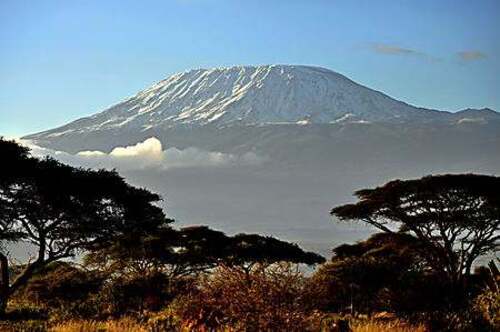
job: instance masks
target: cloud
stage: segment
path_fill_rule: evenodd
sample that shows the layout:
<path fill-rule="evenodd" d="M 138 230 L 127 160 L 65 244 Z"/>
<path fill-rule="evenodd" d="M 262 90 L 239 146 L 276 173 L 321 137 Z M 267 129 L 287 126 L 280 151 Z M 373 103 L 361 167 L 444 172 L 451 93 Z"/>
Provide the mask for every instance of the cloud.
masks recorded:
<path fill-rule="evenodd" d="M 410 49 L 397 46 L 393 45 L 383 44 L 378 44 L 380 43 L 376 44 L 372 44 L 372 50 L 376 52 L 376 53 L 392 55 L 423 55 L 423 53 Z"/>
<path fill-rule="evenodd" d="M 114 148 L 109 154 L 101 151 L 81 151 L 75 154 L 70 154 L 65 152 L 52 150 L 35 145 L 28 141 L 21 141 L 21 143 L 30 147 L 33 155 L 40 157 L 49 156 L 71 165 L 96 168 L 105 168 L 110 169 L 115 168 L 122 171 L 127 170 L 154 169 L 165 169 L 195 167 L 222 167 L 248 165 L 254 165 L 262 163 L 265 159 L 252 152 L 249 152 L 242 155 L 229 154 L 218 152 L 205 151 L 192 147 L 181 150 L 176 148 L 171 148 L 164 150 L 161 143 L 157 138 L 151 137 L 142 142 L 129 146 Z"/>
<path fill-rule="evenodd" d="M 486 123 L 486 120 L 483 118 L 462 118 L 456 122 L 459 124 L 468 123 L 477 123 L 482 124 Z"/>
<path fill-rule="evenodd" d="M 373 52 L 384 55 L 395 56 L 410 57 L 422 59 L 431 62 L 441 62 L 442 59 L 426 53 L 421 51 L 416 50 L 395 45 L 380 43 L 373 43 L 375 44 L 370 44 L 370 48 Z"/>
<path fill-rule="evenodd" d="M 465 50 L 467 51 L 462 51 L 457 53 L 457 55 L 461 60 L 466 61 L 474 61 L 486 58 L 487 57 L 485 53 L 475 50 Z"/>

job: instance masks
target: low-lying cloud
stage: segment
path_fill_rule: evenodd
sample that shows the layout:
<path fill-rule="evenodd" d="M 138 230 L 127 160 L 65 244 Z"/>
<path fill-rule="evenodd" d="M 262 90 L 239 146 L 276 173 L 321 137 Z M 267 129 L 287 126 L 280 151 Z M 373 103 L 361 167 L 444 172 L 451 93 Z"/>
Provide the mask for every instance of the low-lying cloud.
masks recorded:
<path fill-rule="evenodd" d="M 486 58 L 486 54 L 482 52 L 474 50 L 468 50 L 466 51 L 462 51 L 457 53 L 457 55 L 461 60 L 466 61 L 474 61 Z"/>
<path fill-rule="evenodd" d="M 197 167 L 226 167 L 231 166 L 254 165 L 262 163 L 265 159 L 252 152 L 249 152 L 242 155 L 228 154 L 220 152 L 211 152 L 192 147 L 184 149 L 171 148 L 164 150 L 160 141 L 154 136 L 134 145 L 122 147 L 117 147 L 108 153 L 101 151 L 81 151 L 75 154 L 70 154 L 65 152 L 52 150 L 35 145 L 28 141 L 20 141 L 31 149 L 33 155 L 40 157 L 49 156 L 71 165 L 76 166 L 125 170 L 154 169 L 163 169 Z"/>
<path fill-rule="evenodd" d="M 417 58 L 432 62 L 438 62 L 443 60 L 430 54 L 419 50 L 403 47 L 398 45 L 381 43 L 373 43 L 369 45 L 369 46 L 372 51 L 378 54 L 392 56 L 410 57 Z"/>
<path fill-rule="evenodd" d="M 425 56 L 427 55 L 423 53 L 415 50 L 402 47 L 394 45 L 390 45 L 386 44 L 376 43 L 377 44 L 372 44 L 372 50 L 376 52 L 377 53 L 389 55 L 408 55 L 421 56 Z"/>
<path fill-rule="evenodd" d="M 440 61 L 442 60 L 422 51 L 414 49 L 402 47 L 397 45 L 381 43 L 373 43 L 368 46 L 373 52 L 384 55 L 393 56 L 399 56 L 416 57 L 433 61 Z M 486 54 L 480 51 L 476 50 L 464 50 L 451 55 L 457 57 L 461 60 L 465 62 L 469 62 L 481 60 L 486 58 L 488 56 Z"/>

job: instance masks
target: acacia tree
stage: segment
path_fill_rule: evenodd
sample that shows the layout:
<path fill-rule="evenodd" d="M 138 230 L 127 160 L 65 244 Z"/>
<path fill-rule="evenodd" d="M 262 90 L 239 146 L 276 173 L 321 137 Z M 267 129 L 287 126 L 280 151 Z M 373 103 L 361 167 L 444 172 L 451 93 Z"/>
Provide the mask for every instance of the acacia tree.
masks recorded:
<path fill-rule="evenodd" d="M 9 221 L 13 218 L 14 211 L 13 207 L 3 194 L 3 189 L 0 189 L 0 314 L 5 310 L 6 302 L 9 291 L 9 286 L 7 281 L 9 277 L 8 258 L 4 252 L 5 250 L 4 246 L 7 241 L 15 241 L 19 239 L 22 234 L 15 230 L 12 223 Z M 12 141 L 3 140 L 0 136 L 0 149 L 4 161 L 0 162 L 0 188 L 5 188 L 15 184 L 32 164 L 29 155 L 28 150 Z"/>
<path fill-rule="evenodd" d="M 257 265 L 261 267 L 261 271 L 265 271 L 265 267 L 276 263 L 283 262 L 312 265 L 323 263 L 325 259 L 317 253 L 305 251 L 297 245 L 268 236 L 263 236 L 256 234 L 246 234 L 242 233 L 232 237 L 231 245 L 227 250 L 227 255 L 223 258 L 226 265 L 239 267 L 249 276 L 253 268 Z"/>
<path fill-rule="evenodd" d="M 315 253 L 305 251 L 295 244 L 256 234 L 238 234 L 234 236 L 228 236 L 223 232 L 211 229 L 206 226 L 189 226 L 178 230 L 168 227 L 164 227 L 152 233 L 137 237 L 126 236 L 113 242 L 110 246 L 101 249 L 97 252 L 87 256 L 86 262 L 107 270 L 111 273 L 147 274 L 163 273 L 173 279 L 208 270 L 218 265 L 226 265 L 240 268 L 249 272 L 255 264 L 269 265 L 279 262 L 304 263 L 310 265 L 321 263 L 325 261 L 323 257 Z"/>
<path fill-rule="evenodd" d="M 95 170 L 76 168 L 62 164 L 52 159 L 38 159 L 30 157 L 27 150 L 12 142 L 0 140 L 0 154 L 9 153 L 8 158 L 2 163 L 0 175 L 0 244 L 4 245 L 8 242 L 19 244 L 28 243 L 35 248 L 34 257 L 27 263 L 19 274 L 11 281 L 9 275 L 9 265 L 5 249 L 0 249 L 0 290 L 0 314 L 4 311 L 9 298 L 16 290 L 25 285 L 35 272 L 52 262 L 73 256 L 80 251 L 108 245 L 117 237 L 126 234 L 150 232 L 165 223 L 165 217 L 161 209 L 154 204 L 160 200 L 159 196 L 148 191 L 130 186 L 115 171 Z"/>
<path fill-rule="evenodd" d="M 139 236 L 124 236 L 107 246 L 87 255 L 85 261 L 88 267 L 95 269 L 107 276 L 109 293 L 113 294 L 110 301 L 116 310 L 121 311 L 149 308 L 155 310 L 161 304 L 193 289 L 194 282 L 201 273 L 216 271 L 219 265 L 238 272 L 238 275 L 244 275 L 249 287 L 253 279 L 252 274 L 270 271 L 269 266 L 279 262 L 314 264 L 323 262 L 324 258 L 312 252 L 306 252 L 296 245 L 270 237 L 253 234 L 241 234 L 234 236 L 229 236 L 224 233 L 205 226 L 191 226 L 178 229 L 163 227 L 152 233 Z"/>
<path fill-rule="evenodd" d="M 28 149 L 13 142 L 4 140 L 0 136 L 0 152 L 1 150 L 3 160 L 0 164 L 0 188 L 6 188 L 16 183 L 26 172 L 35 165 L 30 157 Z M 6 241 L 17 239 L 20 235 L 13 230 L 12 225 L 9 221 L 14 211 L 12 205 L 7 201 L 5 196 L 1 195 L 0 198 L 0 246 Z M 1 260 L 6 258 L 0 255 Z"/>
<path fill-rule="evenodd" d="M 330 212 L 342 221 L 349 220 L 359 220 L 388 233 L 399 232 L 413 234 L 423 247 L 426 259 L 435 271 L 443 275 L 453 287 L 458 287 L 463 291 L 475 260 L 482 255 L 497 250 L 499 245 L 500 207 L 500 177 L 469 174 L 445 175 L 428 176 L 414 180 L 394 180 L 378 188 L 358 190 L 355 194 L 359 199 L 358 203 L 338 206 Z"/>

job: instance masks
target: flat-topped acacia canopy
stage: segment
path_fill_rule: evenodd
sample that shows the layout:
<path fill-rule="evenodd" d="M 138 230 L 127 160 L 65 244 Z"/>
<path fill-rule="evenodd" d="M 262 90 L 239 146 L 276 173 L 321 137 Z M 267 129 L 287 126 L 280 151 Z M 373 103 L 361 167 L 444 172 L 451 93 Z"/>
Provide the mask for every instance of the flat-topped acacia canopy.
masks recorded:
<path fill-rule="evenodd" d="M 357 220 L 367 223 L 385 232 L 400 232 L 409 233 L 417 237 L 426 248 L 427 258 L 436 271 L 440 271 L 454 284 L 463 284 L 470 274 L 473 263 L 479 256 L 498 250 L 500 235 L 500 177 L 474 174 L 447 174 L 429 176 L 413 180 L 395 180 L 373 189 L 365 189 L 357 191 L 358 202 L 335 207 L 330 213 L 342 221 Z"/>
<path fill-rule="evenodd" d="M 70 257 L 79 251 L 106 245 L 117 236 L 130 233 L 138 234 L 152 230 L 168 222 L 162 210 L 154 204 L 160 200 L 159 196 L 144 189 L 134 187 L 126 183 L 115 171 L 95 170 L 71 167 L 49 158 L 39 159 L 31 157 L 28 150 L 14 142 L 0 139 L 0 154 L 5 157 L 0 164 L 0 313 L 4 311 L 6 303 L 12 293 L 26 283 L 35 271 L 54 261 Z M 20 274 L 11 282 L 9 274 L 8 259 L 1 247 L 6 241 L 30 243 L 36 248 L 35 259 L 28 263 Z"/>

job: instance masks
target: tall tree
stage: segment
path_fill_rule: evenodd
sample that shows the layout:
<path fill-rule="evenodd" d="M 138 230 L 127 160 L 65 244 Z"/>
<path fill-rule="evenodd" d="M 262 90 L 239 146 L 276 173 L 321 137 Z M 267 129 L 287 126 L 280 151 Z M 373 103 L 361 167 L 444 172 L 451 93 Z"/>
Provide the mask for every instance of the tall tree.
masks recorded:
<path fill-rule="evenodd" d="M 425 249 L 426 259 L 433 269 L 443 275 L 455 287 L 463 289 L 470 274 L 474 261 L 482 255 L 498 250 L 500 221 L 500 177 L 470 174 L 444 175 L 428 176 L 414 180 L 395 180 L 377 188 L 360 190 L 355 193 L 359 199 L 357 203 L 344 205 L 334 208 L 330 213 L 342 220 L 359 220 L 387 233 L 402 232 L 414 235 Z"/>
<path fill-rule="evenodd" d="M 15 230 L 11 221 L 15 213 L 15 209 L 9 201 L 3 194 L 3 188 L 7 188 L 13 185 L 34 166 L 29 155 L 29 150 L 13 141 L 5 140 L 0 136 L 0 150 L 3 159 L 0 163 L 0 315 L 5 309 L 9 291 L 9 285 L 8 281 L 9 277 L 8 258 L 5 252 L 5 244 L 10 241 L 15 241 L 21 238 L 22 234 Z"/>
<path fill-rule="evenodd" d="M 108 245 L 118 236 L 151 231 L 166 222 L 165 217 L 161 209 L 154 204 L 160 200 L 159 196 L 148 191 L 130 186 L 115 171 L 95 170 L 76 168 L 62 164 L 52 159 L 38 159 L 30 157 L 27 150 L 21 147 L 16 147 L 16 143 L 0 140 L 0 154 L 8 153 L 9 157 L 2 164 L 0 179 L 0 244 L 4 245 L 8 242 L 28 243 L 35 248 L 34 257 L 25 265 L 23 270 L 11 281 L 9 277 L 7 256 L 4 250 L 0 249 L 1 290 L 0 295 L 0 313 L 4 311 L 9 297 L 29 280 L 35 272 L 50 263 L 62 259 L 71 257 L 80 251 Z"/>

